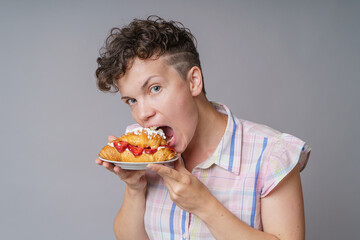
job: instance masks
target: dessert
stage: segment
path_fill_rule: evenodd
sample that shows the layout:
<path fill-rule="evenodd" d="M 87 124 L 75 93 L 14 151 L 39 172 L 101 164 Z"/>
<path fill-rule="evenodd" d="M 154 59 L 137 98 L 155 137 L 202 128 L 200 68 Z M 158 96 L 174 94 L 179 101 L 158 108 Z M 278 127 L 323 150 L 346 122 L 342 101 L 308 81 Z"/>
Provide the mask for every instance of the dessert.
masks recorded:
<path fill-rule="evenodd" d="M 128 131 L 120 137 L 110 142 L 104 147 L 102 149 L 99 154 L 99 157 L 106 160 L 122 162 L 160 162 L 169 160 L 175 157 L 176 155 L 175 149 L 173 147 L 169 146 L 164 133 L 161 129 L 155 127 L 149 128 L 143 128 L 139 127 L 132 130 Z"/>

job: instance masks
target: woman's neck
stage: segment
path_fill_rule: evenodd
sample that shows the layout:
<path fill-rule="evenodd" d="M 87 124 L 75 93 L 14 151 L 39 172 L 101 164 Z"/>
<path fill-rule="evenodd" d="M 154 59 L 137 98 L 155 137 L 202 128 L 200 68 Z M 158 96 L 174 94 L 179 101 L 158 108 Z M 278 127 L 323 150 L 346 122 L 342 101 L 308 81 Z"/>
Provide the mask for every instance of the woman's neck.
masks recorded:
<path fill-rule="evenodd" d="M 199 114 L 199 119 L 196 131 L 190 143 L 187 148 L 182 155 L 183 156 L 186 168 L 190 171 L 196 166 L 210 157 L 213 153 L 217 147 L 223 136 L 226 128 L 227 122 L 227 116 L 217 111 L 212 105 L 206 98 L 205 96 L 199 96 L 199 99 L 197 99 L 197 103 Z"/>

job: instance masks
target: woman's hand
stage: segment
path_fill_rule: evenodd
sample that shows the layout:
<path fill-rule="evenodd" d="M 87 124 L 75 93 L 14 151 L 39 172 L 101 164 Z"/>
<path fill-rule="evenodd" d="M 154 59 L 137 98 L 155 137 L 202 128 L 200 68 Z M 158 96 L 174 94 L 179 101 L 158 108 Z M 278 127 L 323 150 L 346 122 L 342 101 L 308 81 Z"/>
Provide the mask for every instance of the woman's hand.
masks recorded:
<path fill-rule="evenodd" d="M 129 170 L 125 170 L 120 168 L 120 167 L 108 162 L 103 161 L 100 159 L 96 159 L 95 162 L 99 165 L 101 165 L 118 176 L 123 181 L 124 181 L 131 190 L 141 190 L 145 189 L 147 182 L 145 176 L 145 170 L 135 170 L 137 171 Z M 109 136 L 108 139 L 109 142 L 116 139 L 116 137 L 114 136 Z"/>
<path fill-rule="evenodd" d="M 204 184 L 187 170 L 184 166 L 181 158 L 175 162 L 174 169 L 168 167 L 160 164 L 149 164 L 147 167 L 153 171 L 157 172 L 163 179 L 169 192 L 170 197 L 175 204 L 184 210 L 193 214 L 198 215 L 202 211 L 206 211 L 206 203 L 210 200 L 215 198 Z"/>

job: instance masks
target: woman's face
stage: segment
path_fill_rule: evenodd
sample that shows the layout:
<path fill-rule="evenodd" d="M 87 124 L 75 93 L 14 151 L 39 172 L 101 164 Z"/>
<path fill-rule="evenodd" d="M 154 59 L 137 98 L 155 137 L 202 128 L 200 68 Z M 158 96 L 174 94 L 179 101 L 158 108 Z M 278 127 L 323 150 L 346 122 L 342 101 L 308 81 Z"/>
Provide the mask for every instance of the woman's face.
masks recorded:
<path fill-rule="evenodd" d="M 167 136 L 167 140 L 170 140 L 169 145 L 174 147 L 176 151 L 180 153 L 184 152 L 194 135 L 198 122 L 198 111 L 191 88 L 190 80 L 186 80 L 182 79 L 174 67 L 167 64 L 162 57 L 156 59 L 149 59 L 145 60 L 135 59 L 130 69 L 118 81 L 119 90 L 124 102 L 130 106 L 133 117 L 137 123 L 144 127 L 158 126 L 162 128 Z"/>

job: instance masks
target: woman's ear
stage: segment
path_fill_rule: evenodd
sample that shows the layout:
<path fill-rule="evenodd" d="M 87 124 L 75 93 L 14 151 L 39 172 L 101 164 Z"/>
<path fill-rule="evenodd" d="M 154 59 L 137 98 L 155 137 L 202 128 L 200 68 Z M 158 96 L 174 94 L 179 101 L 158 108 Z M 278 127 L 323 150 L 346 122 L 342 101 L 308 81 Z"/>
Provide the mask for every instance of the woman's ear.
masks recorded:
<path fill-rule="evenodd" d="M 203 86 L 202 77 L 201 71 L 199 67 L 195 66 L 193 66 L 188 72 L 187 76 L 188 76 L 189 83 L 190 89 L 192 96 L 198 96 L 202 91 Z"/>

